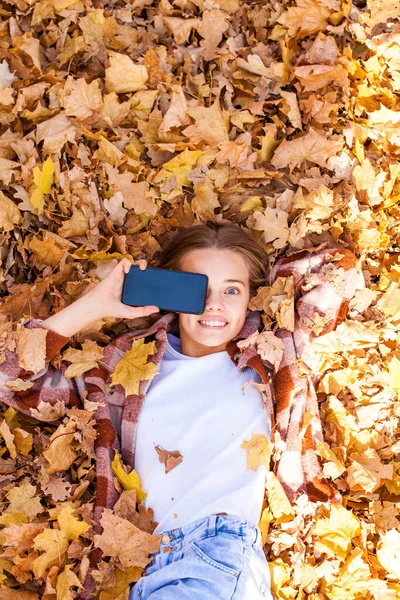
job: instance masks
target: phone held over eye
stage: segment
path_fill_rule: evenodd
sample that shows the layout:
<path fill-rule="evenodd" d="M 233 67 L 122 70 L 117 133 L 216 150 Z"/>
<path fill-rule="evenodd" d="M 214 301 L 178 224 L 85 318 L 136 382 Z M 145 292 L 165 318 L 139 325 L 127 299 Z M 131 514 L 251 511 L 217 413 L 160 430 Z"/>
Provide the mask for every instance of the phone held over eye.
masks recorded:
<path fill-rule="evenodd" d="M 194 314 L 203 314 L 205 307 L 208 283 L 208 276 L 204 274 L 146 267 L 143 271 L 136 265 L 132 265 L 128 274 L 125 274 L 121 299 L 121 303 L 132 306 L 157 306 L 162 310 Z"/>

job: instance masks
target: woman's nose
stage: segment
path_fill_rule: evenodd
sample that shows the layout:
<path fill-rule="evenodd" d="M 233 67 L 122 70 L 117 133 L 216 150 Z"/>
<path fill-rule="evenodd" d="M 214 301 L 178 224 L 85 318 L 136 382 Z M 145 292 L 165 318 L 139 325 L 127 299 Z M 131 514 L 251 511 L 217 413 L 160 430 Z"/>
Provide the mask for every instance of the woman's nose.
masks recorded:
<path fill-rule="evenodd" d="M 219 294 L 215 293 L 209 293 L 206 299 L 206 307 L 209 309 L 219 308 L 223 309 L 223 302 Z"/>

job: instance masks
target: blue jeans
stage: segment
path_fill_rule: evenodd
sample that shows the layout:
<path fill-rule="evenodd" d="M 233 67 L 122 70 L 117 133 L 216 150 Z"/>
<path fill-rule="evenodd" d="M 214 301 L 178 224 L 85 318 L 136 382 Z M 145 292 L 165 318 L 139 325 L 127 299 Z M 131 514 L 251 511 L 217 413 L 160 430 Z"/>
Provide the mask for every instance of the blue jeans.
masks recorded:
<path fill-rule="evenodd" d="M 214 514 L 183 527 L 163 532 L 159 552 L 153 554 L 153 558 L 147 567 L 143 576 L 131 588 L 128 600 L 273 600 L 270 588 L 270 572 L 261 544 L 261 533 L 259 528 L 248 521 L 232 515 L 218 515 Z"/>

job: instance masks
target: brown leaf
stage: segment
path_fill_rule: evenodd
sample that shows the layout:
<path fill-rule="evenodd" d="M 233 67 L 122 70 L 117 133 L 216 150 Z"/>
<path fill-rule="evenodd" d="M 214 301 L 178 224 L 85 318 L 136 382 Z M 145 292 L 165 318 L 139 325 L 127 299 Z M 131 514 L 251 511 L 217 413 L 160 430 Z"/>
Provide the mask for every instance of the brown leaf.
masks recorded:
<path fill-rule="evenodd" d="M 94 545 L 102 550 L 106 556 L 117 557 L 123 568 L 127 568 L 131 566 L 146 567 L 152 559 L 148 554 L 160 551 L 160 543 L 161 535 L 151 535 L 142 531 L 128 521 L 118 516 L 114 515 L 110 509 L 105 509 L 101 520 L 101 524 L 103 528 L 103 534 L 94 536 Z"/>

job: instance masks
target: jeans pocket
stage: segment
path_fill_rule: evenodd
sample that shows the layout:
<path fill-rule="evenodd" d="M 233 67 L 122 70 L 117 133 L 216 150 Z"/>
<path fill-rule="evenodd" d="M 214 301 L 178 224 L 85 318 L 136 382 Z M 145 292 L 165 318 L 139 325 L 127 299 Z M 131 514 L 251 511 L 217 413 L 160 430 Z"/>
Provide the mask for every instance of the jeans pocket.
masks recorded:
<path fill-rule="evenodd" d="M 218 533 L 214 536 L 209 536 L 190 541 L 190 546 L 193 552 L 206 563 L 236 578 L 238 577 L 243 567 L 243 542 L 241 537 L 230 534 L 224 533 Z"/>

